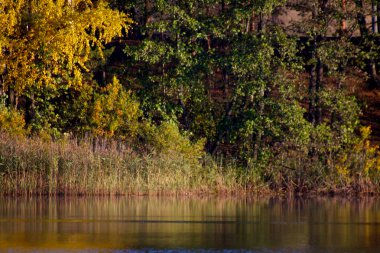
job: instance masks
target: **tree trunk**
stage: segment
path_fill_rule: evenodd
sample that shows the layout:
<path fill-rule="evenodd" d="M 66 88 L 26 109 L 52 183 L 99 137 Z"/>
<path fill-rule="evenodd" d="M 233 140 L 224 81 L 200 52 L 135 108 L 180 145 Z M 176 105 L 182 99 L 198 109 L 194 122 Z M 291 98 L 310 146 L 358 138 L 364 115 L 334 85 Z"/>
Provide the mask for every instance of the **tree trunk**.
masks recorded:
<path fill-rule="evenodd" d="M 2 102 L 2 99 L 1 98 L 2 98 L 4 94 L 4 90 L 2 81 L 2 77 L 0 76 L 0 102 Z"/>
<path fill-rule="evenodd" d="M 361 36 L 365 36 L 369 34 L 368 29 L 366 25 L 367 25 L 365 18 L 365 15 L 363 13 L 359 12 L 357 15 L 357 19 L 359 26 L 359 28 Z"/>
<path fill-rule="evenodd" d="M 370 67 L 370 73 L 371 79 L 373 83 L 374 86 L 379 87 L 380 87 L 380 83 L 379 78 L 377 72 L 377 68 L 375 60 L 371 58 L 369 63 Z"/>
<path fill-rule="evenodd" d="M 308 116 L 308 120 L 314 125 L 316 125 L 317 121 L 316 116 L 316 104 L 317 82 L 317 74 L 316 76 L 317 70 L 317 38 L 318 36 L 314 34 L 312 38 L 311 39 L 311 49 L 310 47 L 311 54 L 310 59 L 312 63 L 311 63 L 309 75 L 309 101 Z M 318 17 L 319 7 L 321 7 L 317 4 L 313 7 L 312 14 L 312 18 L 315 19 Z"/>
<path fill-rule="evenodd" d="M 265 29 L 265 24 L 264 15 L 261 11 L 259 15 L 258 29 L 259 33 L 263 32 Z"/>
<path fill-rule="evenodd" d="M 261 130 L 259 130 L 255 137 L 254 143 L 253 156 L 253 160 L 256 161 L 257 161 L 260 148 L 261 148 L 262 144 L 263 131 Z M 258 104 L 258 108 L 257 109 L 259 117 L 262 117 L 264 113 L 265 106 L 264 102 L 265 96 L 265 87 L 261 87 L 259 92 L 260 100 Z"/>
<path fill-rule="evenodd" d="M 5 91 L 4 87 L 3 80 L 3 75 L 5 71 L 4 72 L 0 70 L 0 99 L 4 94 L 4 89 Z"/>
<path fill-rule="evenodd" d="M 367 36 L 368 34 L 368 29 L 366 26 L 365 14 L 363 12 L 363 0 L 355 0 L 355 4 L 358 9 L 359 7 L 359 10 L 357 14 L 357 21 L 358 23 L 361 36 Z"/>
<path fill-rule="evenodd" d="M 152 22 L 153 17 L 152 16 L 151 12 L 152 8 L 152 4 L 150 0 L 145 0 L 144 3 L 144 18 L 142 26 L 143 28 L 144 26 L 146 27 L 148 23 Z M 151 38 L 153 34 L 148 34 L 148 37 Z"/>
<path fill-rule="evenodd" d="M 323 86 L 322 82 L 323 74 L 323 65 L 320 59 L 317 60 L 316 71 L 316 79 L 315 88 L 316 92 L 315 95 L 315 122 L 317 125 L 321 123 L 322 121 L 322 109 L 321 105 L 320 94 L 322 90 Z"/>
<path fill-rule="evenodd" d="M 315 111 L 315 106 L 316 88 L 316 78 L 315 74 L 316 70 L 316 66 L 314 63 L 311 67 L 310 71 L 309 84 L 309 106 L 308 113 L 309 121 L 314 125 L 316 124 Z"/>
<path fill-rule="evenodd" d="M 377 0 L 377 4 L 376 2 L 377 8 L 377 30 L 378 28 L 377 33 L 380 33 L 380 0 Z"/>
<path fill-rule="evenodd" d="M 224 134 L 223 130 L 219 127 L 218 127 L 216 139 L 211 145 L 210 149 L 210 153 L 213 155 L 215 155 L 217 151 L 218 146 L 219 146 Z M 237 99 L 234 95 L 228 106 L 224 118 L 221 122 L 223 122 L 230 119 L 232 115 L 233 109 L 235 106 Z"/>
<path fill-rule="evenodd" d="M 35 116 L 35 105 L 34 92 L 31 92 L 29 96 L 26 100 L 26 118 L 25 118 L 27 123 L 31 122 Z"/>
<path fill-rule="evenodd" d="M 345 18 L 343 18 L 342 22 L 341 26 L 342 24 L 342 31 L 346 31 L 347 27 L 347 23 Z M 345 15 L 346 13 L 346 8 L 347 10 L 346 5 L 346 0 L 342 0 L 342 10 Z"/>
<path fill-rule="evenodd" d="M 262 146 L 263 131 L 261 130 L 260 129 L 254 138 L 253 157 L 253 161 L 257 161 L 258 157 L 259 151 Z M 264 103 L 266 87 L 262 86 L 263 87 L 260 87 L 259 93 L 260 99 L 257 106 L 257 112 L 259 117 L 262 117 L 264 113 L 265 108 L 265 104 Z M 258 30 L 259 34 L 262 34 L 265 30 L 265 26 L 264 13 L 260 11 L 259 15 L 259 19 Z M 253 11 L 251 15 L 254 15 Z"/>
<path fill-rule="evenodd" d="M 362 37 L 366 37 L 369 35 L 369 31 L 366 25 L 365 15 L 363 11 L 363 0 L 355 0 L 356 7 L 360 9 L 359 10 L 357 16 L 357 21 L 359 25 L 361 38 Z M 372 84 L 373 84 L 378 87 L 380 84 L 379 79 L 377 74 L 377 70 L 376 63 L 374 59 L 370 59 L 368 63 L 368 68 L 371 79 Z M 374 26 L 371 28 L 374 29 Z M 373 10 L 372 13 L 373 15 Z M 373 18 L 372 21 L 373 23 Z"/>
<path fill-rule="evenodd" d="M 377 0 L 372 0 L 371 4 L 372 6 L 372 10 L 371 14 L 372 20 L 372 31 L 373 33 L 377 33 L 378 29 L 377 24 L 378 26 L 377 21 L 378 23 L 377 16 Z"/>
<path fill-rule="evenodd" d="M 250 28 L 250 32 L 253 32 L 255 28 L 255 14 L 254 9 L 252 9 L 251 20 Z"/>
<path fill-rule="evenodd" d="M 16 108 L 16 99 L 15 92 L 13 88 L 9 87 L 8 90 L 8 106 L 11 108 Z"/>

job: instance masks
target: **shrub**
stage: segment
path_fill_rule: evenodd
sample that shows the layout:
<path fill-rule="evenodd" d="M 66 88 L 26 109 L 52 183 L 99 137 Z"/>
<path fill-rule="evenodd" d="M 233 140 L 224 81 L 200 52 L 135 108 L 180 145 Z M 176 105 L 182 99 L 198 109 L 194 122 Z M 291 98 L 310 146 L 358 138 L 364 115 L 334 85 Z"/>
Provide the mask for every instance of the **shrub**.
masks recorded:
<path fill-rule="evenodd" d="M 14 109 L 11 109 L 2 104 L 0 104 L 0 130 L 5 131 L 10 134 L 20 135 L 24 135 L 28 132 L 25 128 L 25 120 L 23 115 L 18 111 Z"/>
<path fill-rule="evenodd" d="M 371 131 L 371 129 L 368 125 L 367 127 L 360 127 L 360 138 L 357 139 L 357 143 L 353 145 L 352 149 L 342 155 L 341 156 L 339 161 L 336 166 L 336 171 L 339 177 L 344 177 L 353 176 L 356 174 L 366 177 L 373 176 L 380 177 L 380 151 L 378 145 L 372 145 L 369 139 Z"/>
<path fill-rule="evenodd" d="M 164 122 L 159 126 L 154 128 L 154 129 L 147 138 L 151 144 L 159 153 L 163 153 L 167 154 L 174 153 L 183 155 L 186 159 L 198 159 L 202 157 L 204 153 L 204 149 L 205 141 L 202 139 L 194 143 L 190 139 L 188 133 L 181 133 L 177 125 L 173 122 Z"/>
<path fill-rule="evenodd" d="M 93 132 L 97 135 L 108 137 L 111 137 L 115 135 L 124 139 L 136 136 L 139 126 L 138 119 L 141 113 L 139 107 L 139 103 L 135 100 L 133 98 L 130 92 L 126 91 L 124 88 L 116 78 L 114 78 L 112 83 L 108 84 L 105 88 L 102 89 L 100 94 L 95 95 L 95 102 L 92 111 L 91 118 L 91 122 L 93 126 Z"/>

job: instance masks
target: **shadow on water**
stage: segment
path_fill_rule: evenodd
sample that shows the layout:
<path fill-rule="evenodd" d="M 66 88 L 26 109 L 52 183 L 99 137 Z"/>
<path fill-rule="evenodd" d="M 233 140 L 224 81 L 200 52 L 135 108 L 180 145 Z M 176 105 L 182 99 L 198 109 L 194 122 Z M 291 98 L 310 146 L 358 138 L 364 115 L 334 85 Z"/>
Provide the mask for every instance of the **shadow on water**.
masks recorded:
<path fill-rule="evenodd" d="M 0 198 L 0 251 L 13 252 L 195 252 L 359 252 L 380 252 L 380 200 L 375 198 L 349 200 L 336 198 L 299 199 L 247 199 L 225 198 L 174 198 L 120 197 L 111 198 Z"/>

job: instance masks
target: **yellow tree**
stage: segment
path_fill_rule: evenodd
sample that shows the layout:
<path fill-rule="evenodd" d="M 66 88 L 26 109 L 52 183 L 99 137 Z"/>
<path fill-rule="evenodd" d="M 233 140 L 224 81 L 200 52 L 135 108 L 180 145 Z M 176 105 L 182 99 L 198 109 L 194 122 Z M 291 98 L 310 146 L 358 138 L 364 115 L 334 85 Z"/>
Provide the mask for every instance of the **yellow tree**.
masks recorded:
<path fill-rule="evenodd" d="M 104 1 L 97 1 L 83 0 L 79 1 L 65 0 L 1 0 L 0 5 L 0 55 L 2 82 L 2 89 L 21 95 L 28 89 L 48 88 L 53 90 L 69 88 L 79 90 L 85 82 L 83 78 L 90 70 L 88 63 L 94 53 L 103 57 L 104 45 L 116 36 L 120 36 L 123 28 L 127 30 L 132 20 L 120 12 L 110 9 Z"/>

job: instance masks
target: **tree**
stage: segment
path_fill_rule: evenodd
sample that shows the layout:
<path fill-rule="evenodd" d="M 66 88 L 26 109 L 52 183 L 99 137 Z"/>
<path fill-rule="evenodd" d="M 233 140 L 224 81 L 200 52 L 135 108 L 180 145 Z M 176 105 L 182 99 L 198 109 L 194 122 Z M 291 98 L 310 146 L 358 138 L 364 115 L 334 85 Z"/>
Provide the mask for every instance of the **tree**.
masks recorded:
<path fill-rule="evenodd" d="M 0 44 L 1 50 L 0 61 L 5 68 L 5 72 L 0 72 L 2 79 L 2 90 L 9 92 L 8 103 L 13 108 L 19 107 L 19 98 L 23 99 L 22 106 L 26 107 L 26 115 L 29 122 L 34 120 L 35 125 L 41 125 L 45 120 L 48 125 L 54 122 L 51 118 L 59 118 L 60 110 L 55 107 L 72 93 L 80 93 L 87 90 L 82 87 L 96 85 L 92 78 L 90 61 L 96 59 L 104 60 L 104 52 L 105 44 L 111 41 L 116 36 L 120 36 L 123 29 L 127 29 L 132 22 L 126 15 L 110 9 L 104 1 L 93 1 L 85 0 L 81 1 L 51 0 L 18 0 L 16 1 L 3 1 L 0 5 L 0 26 L 1 31 Z"/>
<path fill-rule="evenodd" d="M 287 130 L 287 136 L 296 136 L 297 126 L 308 124 L 302 118 L 303 110 L 292 97 L 291 91 L 294 87 L 285 74 L 287 70 L 291 71 L 296 66 L 295 41 L 288 38 L 283 31 L 272 23 L 270 18 L 272 11 L 284 2 L 280 1 L 161 1 L 137 1 L 136 9 L 143 10 L 141 15 L 136 18 L 141 25 L 135 33 L 143 35 L 142 43 L 137 46 L 128 46 L 125 52 L 133 59 L 126 71 L 133 82 L 139 87 L 138 92 L 144 114 L 158 122 L 173 119 L 180 123 L 182 129 L 192 132 L 195 138 L 206 137 L 208 151 L 215 154 L 220 152 L 238 157 L 251 167 L 266 157 L 267 150 L 275 144 Z M 302 122 L 286 121 L 287 116 L 294 114 Z"/>

